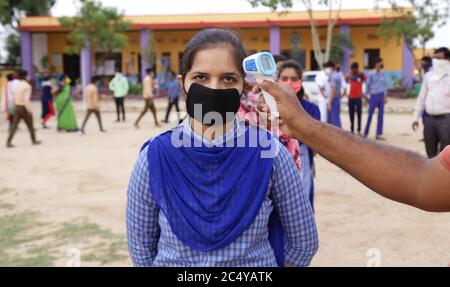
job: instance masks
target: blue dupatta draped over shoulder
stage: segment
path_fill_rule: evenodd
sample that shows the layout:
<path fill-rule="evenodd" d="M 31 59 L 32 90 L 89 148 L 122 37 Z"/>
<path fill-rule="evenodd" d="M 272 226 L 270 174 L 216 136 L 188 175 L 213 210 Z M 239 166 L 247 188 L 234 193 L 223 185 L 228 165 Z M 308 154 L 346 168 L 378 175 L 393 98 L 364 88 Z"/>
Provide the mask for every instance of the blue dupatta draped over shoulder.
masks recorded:
<path fill-rule="evenodd" d="M 203 251 L 217 250 L 226 247 L 240 236 L 254 221 L 259 212 L 266 195 L 273 167 L 273 158 L 262 158 L 261 152 L 271 147 L 262 147 L 259 143 L 255 146 L 249 147 L 249 137 L 262 132 L 267 139 L 273 140 L 270 133 L 264 130 L 248 126 L 241 123 L 235 123 L 235 128 L 222 137 L 221 144 L 208 144 L 192 131 L 188 134 L 185 128 L 179 135 L 184 138 L 184 143 L 192 144 L 180 146 L 173 143 L 174 137 L 174 131 L 182 129 L 183 124 L 156 137 L 147 142 L 142 149 L 148 145 L 148 159 L 150 190 L 154 200 L 166 217 L 173 232 L 184 244 L 196 250 Z M 276 255 L 277 263 L 281 266 L 284 261 L 284 245 L 282 229 L 274 211 L 270 220 L 269 230 L 271 243 Z M 239 147 L 238 144 L 243 136 L 246 141 L 245 147 Z M 241 133 L 236 127 L 241 124 Z M 186 119 L 184 125 L 189 124 Z"/>

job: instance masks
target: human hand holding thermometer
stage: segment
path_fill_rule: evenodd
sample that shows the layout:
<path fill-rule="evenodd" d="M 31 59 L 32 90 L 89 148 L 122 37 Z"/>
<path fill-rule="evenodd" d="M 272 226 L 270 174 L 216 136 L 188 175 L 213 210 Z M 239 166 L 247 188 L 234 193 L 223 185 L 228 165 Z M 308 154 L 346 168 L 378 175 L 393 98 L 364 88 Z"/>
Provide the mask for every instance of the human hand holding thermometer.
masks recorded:
<path fill-rule="evenodd" d="M 251 55 L 244 59 L 243 64 L 243 68 L 246 74 L 253 76 L 258 82 L 263 82 L 261 81 L 266 80 L 274 82 L 274 76 L 277 71 L 276 63 L 271 53 L 267 52 L 262 52 Z M 272 115 L 278 117 L 278 111 L 275 100 L 273 96 L 267 92 L 261 89 L 265 102 L 269 107 Z"/>

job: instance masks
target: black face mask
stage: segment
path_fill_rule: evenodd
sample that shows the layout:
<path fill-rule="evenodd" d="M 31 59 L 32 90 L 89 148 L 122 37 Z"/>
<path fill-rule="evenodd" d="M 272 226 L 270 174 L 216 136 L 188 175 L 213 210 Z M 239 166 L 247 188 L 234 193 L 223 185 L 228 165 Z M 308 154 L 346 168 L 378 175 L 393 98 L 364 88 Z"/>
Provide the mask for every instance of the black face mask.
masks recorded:
<path fill-rule="evenodd" d="M 231 113 L 236 114 L 240 106 L 240 95 L 238 90 L 234 88 L 228 89 L 212 89 L 196 83 L 192 83 L 187 94 L 187 99 L 186 106 L 188 115 L 201 123 L 210 125 L 221 124 L 234 120 L 234 116 L 226 118 L 227 113 Z M 214 112 L 220 115 L 222 121 L 216 121 L 213 117 L 209 118 L 211 114 L 205 119 L 205 116 L 210 112 Z M 195 113 L 194 109 L 195 104 L 199 110 Z M 198 107 L 201 103 L 201 114 L 199 107 Z"/>

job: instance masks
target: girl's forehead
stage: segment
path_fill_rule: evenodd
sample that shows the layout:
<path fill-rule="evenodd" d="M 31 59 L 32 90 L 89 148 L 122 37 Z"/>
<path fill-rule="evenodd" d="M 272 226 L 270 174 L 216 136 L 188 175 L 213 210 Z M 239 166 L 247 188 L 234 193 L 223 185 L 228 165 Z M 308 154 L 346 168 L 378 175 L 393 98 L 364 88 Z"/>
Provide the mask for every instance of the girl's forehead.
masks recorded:
<path fill-rule="evenodd" d="M 297 77 L 298 77 L 298 75 L 296 71 L 294 70 L 296 69 L 290 68 L 285 68 L 280 74 L 280 76 Z"/>
<path fill-rule="evenodd" d="M 239 71 L 239 67 L 237 67 L 237 62 L 231 49 L 231 48 L 224 45 L 213 47 L 207 49 L 203 49 L 197 52 L 193 59 L 192 67 L 190 71 L 200 72 L 207 73 L 236 73 Z"/>

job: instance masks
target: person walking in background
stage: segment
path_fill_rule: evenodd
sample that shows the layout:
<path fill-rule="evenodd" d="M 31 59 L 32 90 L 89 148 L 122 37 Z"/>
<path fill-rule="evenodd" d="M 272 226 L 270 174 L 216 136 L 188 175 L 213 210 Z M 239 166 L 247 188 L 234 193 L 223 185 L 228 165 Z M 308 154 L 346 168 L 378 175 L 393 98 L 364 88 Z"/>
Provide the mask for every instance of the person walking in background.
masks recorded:
<path fill-rule="evenodd" d="M 55 111 L 53 103 L 53 97 L 51 92 L 52 90 L 52 86 L 51 77 L 47 75 L 46 75 L 43 82 L 42 83 L 42 90 L 41 88 L 42 93 L 41 98 L 42 112 L 41 119 L 42 119 L 41 123 L 43 128 L 46 129 L 48 128 L 46 124 L 49 119 L 55 114 Z"/>
<path fill-rule="evenodd" d="M 146 75 L 143 81 L 143 96 L 145 103 L 145 107 L 136 121 L 134 125 L 137 128 L 139 128 L 139 123 L 142 118 L 146 113 L 149 109 L 152 113 L 154 118 L 155 126 L 159 127 L 160 125 L 158 122 L 156 109 L 154 103 L 154 94 L 153 92 L 155 84 L 154 77 L 154 72 L 152 69 L 148 68 L 146 70 Z"/>
<path fill-rule="evenodd" d="M 41 143 L 40 141 L 36 140 L 35 130 L 33 126 L 32 115 L 31 102 L 30 102 L 32 91 L 32 86 L 28 82 L 28 73 L 23 70 L 18 72 L 19 82 L 13 91 L 14 109 L 14 117 L 12 127 L 11 127 L 7 141 L 7 148 L 15 147 L 12 144 L 12 140 L 17 130 L 19 124 L 21 120 L 24 120 L 28 128 L 33 145 L 37 145 Z"/>
<path fill-rule="evenodd" d="M 433 158 L 448 145 L 450 145 L 450 51 L 446 48 L 439 48 L 434 52 L 433 69 L 429 72 L 425 74 L 424 79 L 414 111 L 414 119 L 412 127 L 415 132 L 418 128 L 420 116 L 425 112 L 423 119 L 424 125 L 424 139 L 427 154 L 429 158 Z"/>
<path fill-rule="evenodd" d="M 329 93 L 328 95 L 327 110 L 328 114 L 327 118 L 327 122 L 341 129 L 340 109 L 342 86 L 343 85 L 342 81 L 342 77 L 337 73 L 336 69 L 336 65 L 331 61 L 324 64 L 325 72 L 329 76 L 328 82 L 329 88 L 327 89 Z"/>
<path fill-rule="evenodd" d="M 6 91 L 5 92 L 5 105 L 6 119 L 9 123 L 8 131 L 9 129 L 10 131 L 12 126 L 14 115 L 14 98 L 13 94 L 16 87 L 19 82 L 18 78 L 13 74 L 8 74 L 6 78 L 7 78 L 7 81 L 5 87 Z"/>
<path fill-rule="evenodd" d="M 96 79 L 92 78 L 90 83 L 86 87 L 87 112 L 81 128 L 81 133 L 85 135 L 85 126 L 91 114 L 94 113 L 97 119 L 99 126 L 101 132 L 105 132 L 107 131 L 103 129 L 101 118 L 99 106 L 99 98 L 98 89 L 96 85 Z"/>
<path fill-rule="evenodd" d="M 60 131 L 74 132 L 79 131 L 77 121 L 72 102 L 71 89 L 71 85 L 70 87 L 71 79 L 65 74 L 63 73 L 59 75 L 56 89 L 53 90 L 53 93 L 56 94 L 55 104 L 57 113 L 57 130 Z"/>
<path fill-rule="evenodd" d="M 179 122 L 180 120 L 180 111 L 178 103 L 179 97 L 179 85 L 178 81 L 176 77 L 176 73 L 174 71 L 170 71 L 169 73 L 170 77 L 167 86 L 168 93 L 169 97 L 169 101 L 167 110 L 165 118 L 164 123 L 168 123 L 169 115 L 173 105 L 174 106 L 175 106 L 177 112 L 178 120 Z"/>
<path fill-rule="evenodd" d="M 115 100 L 117 113 L 117 119 L 116 123 L 120 121 L 120 110 L 122 113 L 122 119 L 125 123 L 125 116 L 124 99 L 127 94 L 128 94 L 129 88 L 129 84 L 127 78 L 122 75 L 119 71 L 117 71 L 114 77 L 110 82 L 109 85 L 109 89 L 113 91 L 113 95 Z"/>
<path fill-rule="evenodd" d="M 379 58 L 375 60 L 375 70 L 369 74 L 366 85 L 367 89 L 366 93 L 370 96 L 369 103 L 368 119 L 365 127 L 364 136 L 367 137 L 369 133 L 370 128 L 373 114 L 376 108 L 378 108 L 378 115 L 376 135 L 376 140 L 386 140 L 382 137 L 383 133 L 384 106 L 387 102 L 387 86 L 384 73 L 382 70 L 384 67 L 383 59 Z"/>
<path fill-rule="evenodd" d="M 363 84 L 367 78 L 363 73 L 359 71 L 359 66 L 357 62 L 353 62 L 351 66 L 351 71 L 346 77 L 346 82 L 349 83 L 350 87 L 348 104 L 349 108 L 349 113 L 351 125 L 351 132 L 354 133 L 355 129 L 354 130 L 355 111 L 357 116 L 357 131 L 360 136 L 361 134 L 361 128 L 362 106 L 363 88 Z"/>

